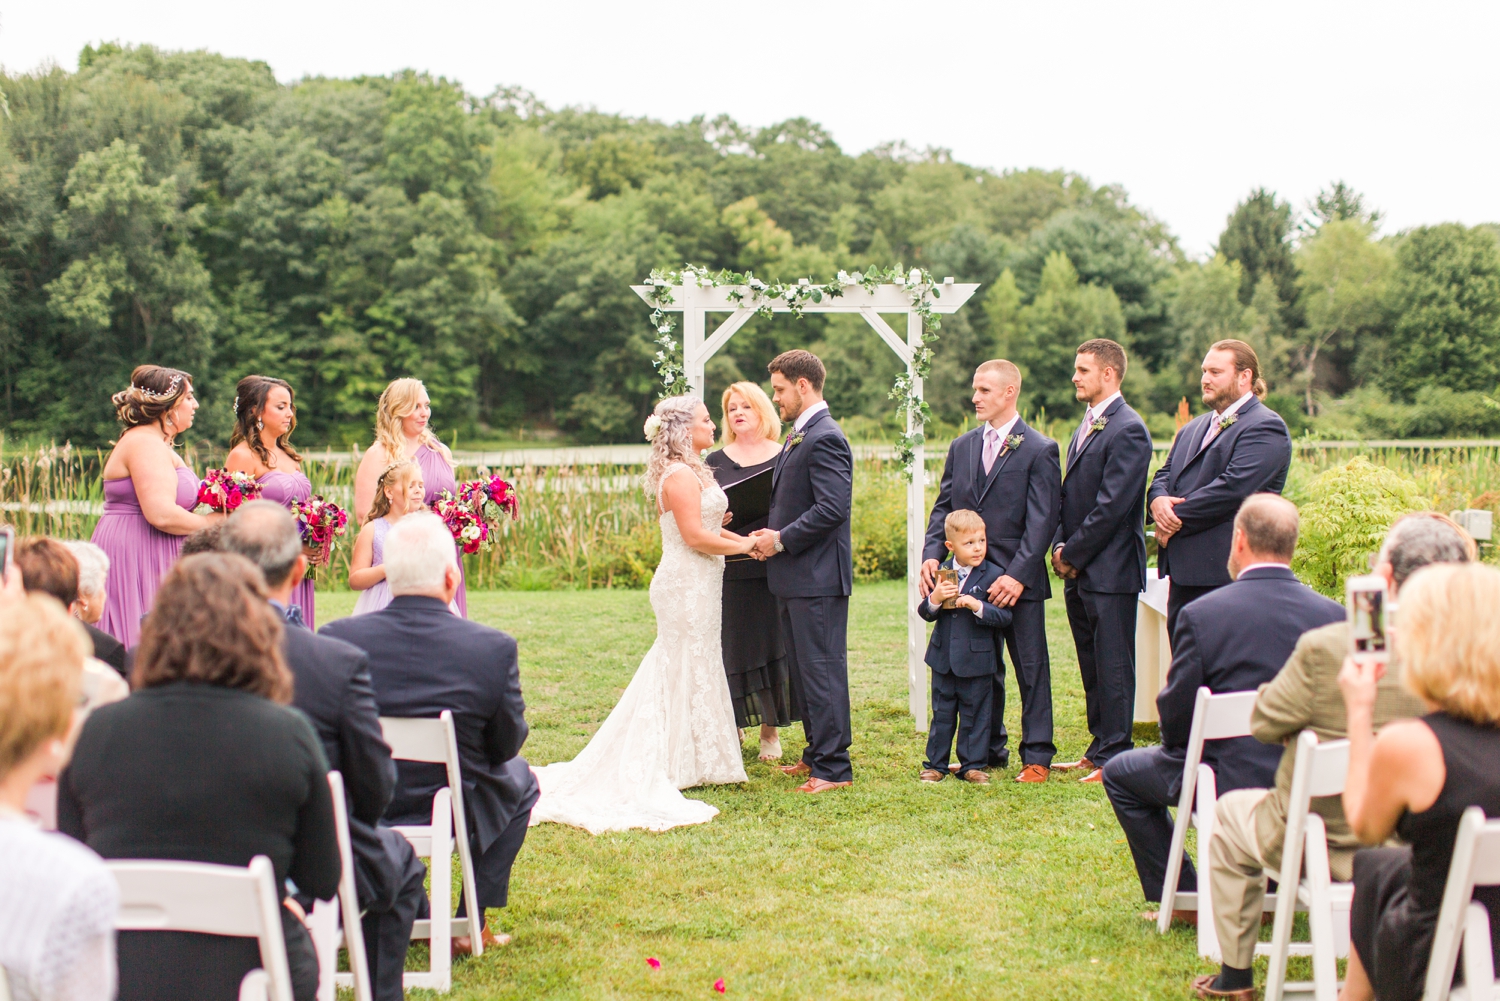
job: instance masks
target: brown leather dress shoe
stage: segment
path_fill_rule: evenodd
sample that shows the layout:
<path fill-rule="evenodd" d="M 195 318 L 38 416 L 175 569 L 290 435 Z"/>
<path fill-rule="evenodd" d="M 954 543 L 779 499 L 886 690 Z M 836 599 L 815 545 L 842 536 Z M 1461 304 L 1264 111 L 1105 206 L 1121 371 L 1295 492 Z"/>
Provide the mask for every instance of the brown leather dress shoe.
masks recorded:
<path fill-rule="evenodd" d="M 805 763 L 800 761 L 792 765 L 779 765 L 775 766 L 778 770 L 787 775 L 793 777 L 797 777 L 806 776 L 811 774 L 810 767 Z"/>
<path fill-rule="evenodd" d="M 977 769 L 971 769 L 962 774 L 962 780 L 966 782 L 977 784 L 989 784 L 990 779 L 987 773 Z"/>
<path fill-rule="evenodd" d="M 853 781 L 832 782 L 813 777 L 794 791 L 798 793 L 816 794 L 835 789 L 851 786 Z"/>
<path fill-rule="evenodd" d="M 1078 781 L 1083 783 L 1098 784 L 1102 783 L 1102 769 L 1096 768 Z"/>
<path fill-rule="evenodd" d="M 1218 974 L 1206 974 L 1195 978 L 1190 982 L 1197 998 L 1208 999 L 1231 999 L 1231 1001 L 1255 1001 L 1255 991 L 1254 987 L 1228 991 L 1217 990 L 1211 986 Z"/>
<path fill-rule="evenodd" d="M 920 781 L 932 783 L 940 782 L 945 776 L 943 772 L 933 769 L 923 769 L 919 775 Z"/>
<path fill-rule="evenodd" d="M 1047 781 L 1050 773 L 1050 767 L 1038 764 L 1029 764 L 1024 766 L 1022 770 L 1016 777 L 1014 781 L 1024 783 L 1043 783 Z"/>
<path fill-rule="evenodd" d="M 1091 760 L 1086 757 L 1082 757 L 1077 761 L 1050 765 L 1053 770 L 1063 771 L 1080 770 L 1093 771 L 1097 767 Z"/>
<path fill-rule="evenodd" d="M 482 943 L 485 948 L 495 948 L 507 945 L 511 942 L 511 935 L 503 933 L 498 936 L 494 935 L 488 928 L 484 928 L 481 933 Z M 472 955 L 472 942 L 469 936 L 457 936 L 452 939 L 451 946 L 451 952 L 453 956 Z"/>

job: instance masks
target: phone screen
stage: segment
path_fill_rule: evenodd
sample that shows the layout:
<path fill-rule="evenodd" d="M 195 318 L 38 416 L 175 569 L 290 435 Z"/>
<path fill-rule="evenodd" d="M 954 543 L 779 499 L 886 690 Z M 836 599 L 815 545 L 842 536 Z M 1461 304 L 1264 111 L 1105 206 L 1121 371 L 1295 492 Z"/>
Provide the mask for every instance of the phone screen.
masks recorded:
<path fill-rule="evenodd" d="M 15 537 L 13 531 L 8 528 L 0 529 L 0 572 L 10 567 L 13 546 Z"/>
<path fill-rule="evenodd" d="M 1387 650 L 1385 589 L 1351 590 L 1349 610 L 1353 653 L 1383 653 Z"/>

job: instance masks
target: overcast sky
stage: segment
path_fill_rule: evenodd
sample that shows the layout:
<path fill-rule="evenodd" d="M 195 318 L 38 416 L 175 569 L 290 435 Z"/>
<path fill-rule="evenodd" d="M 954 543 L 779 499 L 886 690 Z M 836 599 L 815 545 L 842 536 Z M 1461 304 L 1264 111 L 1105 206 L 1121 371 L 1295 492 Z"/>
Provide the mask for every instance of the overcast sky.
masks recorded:
<path fill-rule="evenodd" d="M 961 161 L 994 168 L 1061 167 L 1125 187 L 1134 201 L 1167 222 L 1191 254 L 1208 252 L 1234 203 L 1256 185 L 1270 186 L 1299 208 L 1330 180 L 1342 177 L 1386 213 L 1385 231 L 1444 220 L 1500 221 L 1497 155 L 1500 151 L 1499 3 L 1475 3 L 1161 2 L 885 2 L 593 3 L 565 0 L 530 2 L 259 0 L 255 4 L 174 0 L 0 0 L 0 64 L 12 73 L 52 62 L 71 70 L 84 43 L 105 40 L 207 50 L 268 61 L 279 79 L 388 73 L 408 66 L 455 78 L 480 95 L 500 84 L 521 84 L 552 107 L 573 104 L 673 121 L 723 111 L 752 126 L 803 115 L 823 124 L 849 153 L 889 140 L 950 148 Z"/>

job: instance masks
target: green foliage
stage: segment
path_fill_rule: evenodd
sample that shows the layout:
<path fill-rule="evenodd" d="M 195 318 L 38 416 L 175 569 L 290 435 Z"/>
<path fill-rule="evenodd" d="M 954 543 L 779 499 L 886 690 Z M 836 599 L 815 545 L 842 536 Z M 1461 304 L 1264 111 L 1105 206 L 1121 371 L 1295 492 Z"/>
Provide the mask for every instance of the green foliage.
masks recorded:
<path fill-rule="evenodd" d="M 906 572 L 906 482 L 889 467 L 859 468 L 852 510 L 851 529 L 855 578 L 860 581 L 874 581 L 905 578 Z"/>
<path fill-rule="evenodd" d="M 1249 305 L 1262 274 L 1271 277 L 1284 310 L 1294 307 L 1297 295 L 1295 266 L 1290 242 L 1291 226 L 1291 206 L 1263 187 L 1253 190 L 1247 198 L 1236 206 L 1219 238 L 1217 252 L 1240 264 L 1243 270 L 1243 278 L 1239 294 L 1241 302 Z"/>
<path fill-rule="evenodd" d="M 1082 411 L 1071 382 L 1077 346 L 1086 340 L 1103 337 L 1119 341 L 1125 339 L 1125 324 L 1121 303 L 1111 287 L 1080 283 L 1079 273 L 1065 254 L 1056 250 L 1048 256 L 1032 301 L 1016 312 L 1015 331 L 1010 337 L 1010 356 L 1023 371 L 1022 409 L 1028 413 L 1043 410 L 1055 417 L 1078 416 Z"/>
<path fill-rule="evenodd" d="M 1292 567 L 1303 581 L 1330 597 L 1342 599 L 1345 577 L 1369 572 L 1369 556 L 1377 552 L 1391 523 L 1402 514 L 1429 507 L 1417 483 L 1388 467 L 1374 464 L 1365 456 L 1357 456 L 1344 464 L 1330 469 L 1311 480 L 1303 496 L 1294 497 L 1301 510 L 1300 539 Z"/>
<path fill-rule="evenodd" d="M 1389 245 L 1371 240 L 1372 225 L 1354 218 L 1332 218 L 1297 250 L 1298 282 L 1305 323 L 1296 333 L 1294 353 L 1308 413 L 1314 412 L 1313 395 L 1318 379 L 1318 361 L 1324 350 L 1343 346 L 1362 332 L 1377 330 L 1386 318 L 1387 283 L 1395 260 Z M 1354 211 L 1348 205 L 1339 211 Z"/>

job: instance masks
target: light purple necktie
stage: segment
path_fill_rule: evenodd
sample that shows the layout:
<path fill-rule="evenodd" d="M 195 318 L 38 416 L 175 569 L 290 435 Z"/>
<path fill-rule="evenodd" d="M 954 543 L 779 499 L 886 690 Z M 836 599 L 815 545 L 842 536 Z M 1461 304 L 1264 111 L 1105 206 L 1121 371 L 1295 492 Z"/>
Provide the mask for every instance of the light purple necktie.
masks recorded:
<path fill-rule="evenodd" d="M 983 464 L 986 475 L 990 473 L 996 458 L 999 446 L 999 432 L 992 426 L 988 426 L 985 432 L 985 443 L 983 453 Z"/>

